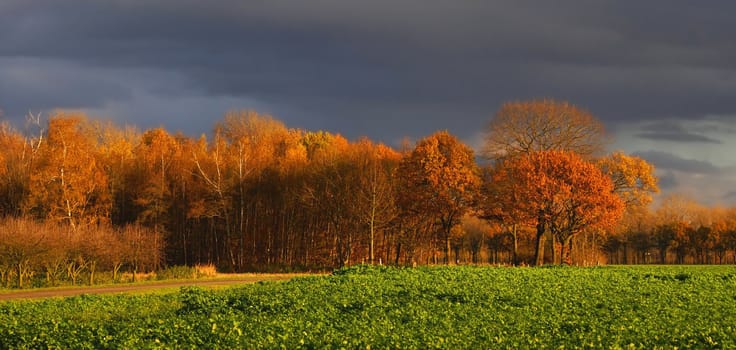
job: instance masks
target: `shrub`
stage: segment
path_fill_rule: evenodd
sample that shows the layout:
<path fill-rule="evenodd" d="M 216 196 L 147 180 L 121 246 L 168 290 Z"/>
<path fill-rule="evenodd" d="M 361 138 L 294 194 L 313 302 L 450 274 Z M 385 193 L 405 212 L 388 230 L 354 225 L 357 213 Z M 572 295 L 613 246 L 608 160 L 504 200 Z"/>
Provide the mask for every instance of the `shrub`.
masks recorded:
<path fill-rule="evenodd" d="M 208 277 L 214 277 L 217 275 L 217 271 L 216 267 L 212 264 L 209 264 L 205 265 L 197 265 L 194 267 L 196 271 L 196 276 L 197 278 Z"/>
<path fill-rule="evenodd" d="M 160 270 L 156 272 L 156 279 L 159 280 L 182 279 L 193 279 L 198 277 L 198 272 L 196 268 L 188 266 L 171 266 L 164 269 Z"/>

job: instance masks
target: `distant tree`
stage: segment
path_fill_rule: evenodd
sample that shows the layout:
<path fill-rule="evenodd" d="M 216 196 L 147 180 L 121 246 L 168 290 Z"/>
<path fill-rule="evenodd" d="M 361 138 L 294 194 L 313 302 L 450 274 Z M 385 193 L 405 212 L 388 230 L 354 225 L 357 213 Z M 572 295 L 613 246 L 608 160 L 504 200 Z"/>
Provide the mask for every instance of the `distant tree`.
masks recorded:
<path fill-rule="evenodd" d="M 128 126 L 121 128 L 112 123 L 94 122 L 94 127 L 99 139 L 98 152 L 100 157 L 100 161 L 108 180 L 108 191 L 112 199 L 111 221 L 112 225 L 125 225 L 135 221 L 137 213 L 134 201 L 136 198 L 137 180 L 143 181 L 141 174 L 136 174 L 136 168 L 134 148 L 141 142 L 141 132 L 135 128 Z"/>
<path fill-rule="evenodd" d="M 325 134 L 326 143 L 312 155 L 310 180 L 304 190 L 306 203 L 327 220 L 327 230 L 334 239 L 334 248 L 337 265 L 341 266 L 350 264 L 355 243 L 357 237 L 356 232 L 360 230 L 359 213 L 359 206 L 355 205 L 360 185 L 360 179 L 357 165 L 352 158 L 349 142 L 340 135 Z"/>
<path fill-rule="evenodd" d="M 598 160 L 597 163 L 604 173 L 613 179 L 614 192 L 621 197 L 627 207 L 643 207 L 648 205 L 652 200 L 652 194 L 659 192 L 657 184 L 657 179 L 654 175 L 654 166 L 639 157 L 627 155 L 621 152 L 615 152 L 607 156 Z"/>
<path fill-rule="evenodd" d="M 517 265 L 519 262 L 518 257 L 519 243 L 519 234 L 523 227 L 532 225 L 537 221 L 537 216 L 530 213 L 523 207 L 518 205 L 518 203 L 527 199 L 519 197 L 523 194 L 523 190 L 517 187 L 523 185 L 515 181 L 507 181 L 504 174 L 497 174 L 497 172 L 502 171 L 504 167 L 504 161 L 499 161 L 494 164 L 486 168 L 484 172 L 484 179 L 480 194 L 481 199 L 478 205 L 481 217 L 491 222 L 502 225 L 506 233 L 508 233 L 511 239 L 512 253 L 512 264 Z"/>
<path fill-rule="evenodd" d="M 5 122 L 0 122 L 0 217 L 7 216 L 18 216 L 22 215 L 22 204 L 27 194 L 28 186 L 28 170 L 29 161 L 32 155 L 31 148 L 22 135 L 12 128 Z"/>
<path fill-rule="evenodd" d="M 46 223 L 42 226 L 46 235 L 45 249 L 43 253 L 37 261 L 41 270 L 46 276 L 46 282 L 48 286 L 57 286 L 66 271 L 67 251 L 72 243 L 70 241 L 67 233 L 69 229 L 68 227 L 50 223 Z"/>
<path fill-rule="evenodd" d="M 27 280 L 32 276 L 41 257 L 47 249 L 47 238 L 41 224 L 28 220 L 17 218 L 7 218 L 0 222 L 0 269 L 4 274 L 6 286 L 10 286 L 10 277 L 14 276 L 16 280 L 16 286 L 19 288 L 24 288 Z"/>
<path fill-rule="evenodd" d="M 181 147 L 175 138 L 162 128 L 156 128 L 144 132 L 141 138 L 141 142 L 133 150 L 136 167 L 136 172 L 140 178 L 140 187 L 136 189 L 134 202 L 140 209 L 137 219 L 138 223 L 151 227 L 158 232 L 163 232 L 167 230 L 169 218 L 168 214 L 172 206 L 172 173 L 171 169 L 176 161 L 181 155 Z"/>
<path fill-rule="evenodd" d="M 472 150 L 446 131 L 441 131 L 419 141 L 413 151 L 402 160 L 399 170 L 399 176 L 404 178 L 402 182 L 405 186 L 399 195 L 403 197 L 402 203 L 411 206 L 413 211 L 427 213 L 436 218 L 440 226 L 441 239 L 445 246 L 445 257 L 446 263 L 450 264 L 451 242 L 451 231 L 461 220 L 464 214 L 470 210 L 475 204 L 481 181 L 479 170 L 475 162 L 474 155 Z"/>
<path fill-rule="evenodd" d="M 164 250 L 162 237 L 160 233 L 136 224 L 123 227 L 121 234 L 121 247 L 125 255 L 125 261 L 128 263 L 133 274 L 133 280 L 136 281 L 138 272 L 153 271 L 160 267 L 163 258 L 162 254 Z"/>
<path fill-rule="evenodd" d="M 81 224 L 93 224 L 109 220 L 111 202 L 108 190 L 106 175 L 97 155 L 96 138 L 82 115 L 69 115 L 59 112 L 49 120 L 47 141 L 41 145 L 39 159 L 34 165 L 31 175 L 29 208 L 36 217 L 64 222 L 76 229 Z"/>
<path fill-rule="evenodd" d="M 217 133 L 208 150 L 206 141 L 203 136 L 192 151 L 192 156 L 196 169 L 195 173 L 206 191 L 199 199 L 202 210 L 200 216 L 219 221 L 224 223 L 224 237 L 226 241 L 224 245 L 231 266 L 236 266 L 236 261 L 233 246 L 229 241 L 233 238 L 232 229 L 232 218 L 231 214 L 234 204 L 235 190 L 238 186 L 238 178 L 234 175 L 236 162 L 233 162 L 224 139 Z"/>
<path fill-rule="evenodd" d="M 480 253 L 483 248 L 483 245 L 490 236 L 493 230 L 490 224 L 483 220 L 474 216 L 466 215 L 462 220 L 460 225 L 462 233 L 468 243 L 471 256 L 471 263 L 480 263 Z"/>
<path fill-rule="evenodd" d="M 493 173 L 503 160 L 523 156 L 534 152 L 551 151 L 567 151 L 576 153 L 585 158 L 591 158 L 603 151 L 608 140 L 603 124 L 588 112 L 569 103 L 546 99 L 536 99 L 534 100 L 508 102 L 502 105 L 486 128 L 483 154 L 496 163 L 489 167 L 488 172 Z M 513 211 L 508 205 L 515 205 L 508 201 L 508 195 L 520 200 L 518 193 L 511 188 L 502 189 L 509 183 L 491 183 L 493 175 L 485 176 L 484 193 L 486 198 L 481 206 L 486 219 L 502 223 L 511 234 L 514 248 L 514 261 L 517 262 L 518 248 L 518 228 L 529 224 L 529 219 L 536 222 L 536 218 L 530 218 Z M 499 195 L 506 196 L 506 199 L 499 201 L 495 199 Z M 540 243 L 545 241 L 542 236 Z M 505 205 L 504 210 L 498 210 Z"/>
<path fill-rule="evenodd" d="M 527 154 L 504 162 L 500 169 L 494 174 L 493 182 L 509 185 L 499 187 L 509 196 L 498 195 L 497 199 L 510 201 L 509 205 L 500 205 L 499 211 L 510 210 L 524 214 L 527 219 L 532 218 L 537 230 L 536 239 L 537 243 L 536 264 L 543 264 L 543 236 L 547 229 L 562 246 L 561 255 L 565 261 L 569 262 L 569 247 L 573 238 L 583 230 L 609 226 L 617 222 L 623 212 L 623 204 L 620 198 L 614 194 L 612 181 L 595 166 L 574 153 L 562 151 L 544 151 Z"/>
<path fill-rule="evenodd" d="M 701 205 L 691 198 L 682 194 L 669 194 L 661 198 L 658 206 L 654 213 L 654 220 L 658 225 L 680 222 L 686 223 L 689 225 L 695 221 L 698 213 L 701 209 Z"/>
<path fill-rule="evenodd" d="M 359 181 L 355 201 L 357 208 L 357 214 L 360 218 L 359 220 L 368 227 L 369 247 L 369 260 L 371 264 L 375 263 L 375 244 L 377 231 L 385 229 L 398 214 L 396 203 L 396 195 L 393 180 L 401 156 L 391 149 L 381 144 L 375 145 L 367 139 L 362 139 L 352 146 L 357 167 Z"/>
<path fill-rule="evenodd" d="M 603 124 L 588 112 L 567 102 L 560 102 L 550 99 L 508 102 L 502 105 L 488 125 L 485 140 L 484 154 L 491 159 L 497 159 L 534 152 L 551 150 L 566 151 L 572 151 L 587 157 L 603 151 L 607 137 L 604 130 Z"/>

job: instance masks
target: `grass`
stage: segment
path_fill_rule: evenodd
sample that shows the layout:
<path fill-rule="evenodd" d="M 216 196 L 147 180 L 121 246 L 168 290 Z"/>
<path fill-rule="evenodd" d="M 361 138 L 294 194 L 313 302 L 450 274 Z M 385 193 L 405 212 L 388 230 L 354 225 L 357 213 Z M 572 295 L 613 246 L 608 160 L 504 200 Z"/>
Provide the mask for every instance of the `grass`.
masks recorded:
<path fill-rule="evenodd" d="M 124 288 L 146 286 L 152 288 L 138 289 L 132 289 L 129 293 L 143 293 L 161 290 L 177 291 L 180 287 L 166 287 L 167 284 L 175 283 L 179 284 L 184 283 L 188 283 L 195 284 L 203 282 L 220 281 L 232 281 L 232 284 L 224 285 L 211 285 L 207 288 L 214 289 L 218 289 L 232 285 L 236 285 L 244 283 L 288 278 L 307 275 L 300 273 L 289 274 L 257 273 L 218 273 L 210 277 L 167 279 L 148 279 L 135 282 L 111 283 L 104 283 L 91 286 L 87 285 L 68 285 L 49 287 L 22 289 L 0 289 L 0 295 L 11 295 L 40 293 L 47 294 L 46 292 L 88 291 L 92 293 L 96 291 L 112 288 Z"/>

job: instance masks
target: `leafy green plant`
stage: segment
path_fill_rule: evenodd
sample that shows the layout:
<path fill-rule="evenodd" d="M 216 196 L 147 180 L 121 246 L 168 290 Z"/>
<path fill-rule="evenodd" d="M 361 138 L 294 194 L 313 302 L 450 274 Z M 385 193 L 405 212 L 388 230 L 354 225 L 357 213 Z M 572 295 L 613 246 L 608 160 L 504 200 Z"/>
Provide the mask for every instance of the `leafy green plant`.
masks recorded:
<path fill-rule="evenodd" d="M 287 282 L 261 283 L 223 290 L 211 290 L 195 287 L 182 288 L 178 293 L 129 296 L 87 296 L 36 301 L 0 302 L 0 348 L 369 348 L 601 348 L 736 348 L 736 266 L 699 266 L 567 268 L 422 267 L 418 269 L 356 266 L 335 271 L 332 275 L 296 278 Z"/>

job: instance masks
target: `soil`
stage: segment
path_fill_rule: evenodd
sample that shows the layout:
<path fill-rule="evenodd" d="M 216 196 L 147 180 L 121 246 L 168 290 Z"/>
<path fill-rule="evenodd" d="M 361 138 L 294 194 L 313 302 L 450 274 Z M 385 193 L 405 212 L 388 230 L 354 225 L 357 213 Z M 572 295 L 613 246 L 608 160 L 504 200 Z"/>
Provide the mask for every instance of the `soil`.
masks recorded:
<path fill-rule="evenodd" d="M 196 281 L 166 281 L 151 283 L 107 286 L 82 288 L 78 287 L 74 287 L 67 289 L 43 289 L 22 291 L 6 293 L 0 293 L 0 301 L 6 300 L 23 299 L 33 299 L 74 296 L 85 294 L 110 294 L 149 291 L 165 288 L 176 288 L 186 286 L 236 286 L 240 284 L 244 284 L 255 283 L 263 281 L 281 281 L 290 279 L 299 275 L 295 274 L 285 274 L 281 275 L 251 275 Z"/>

